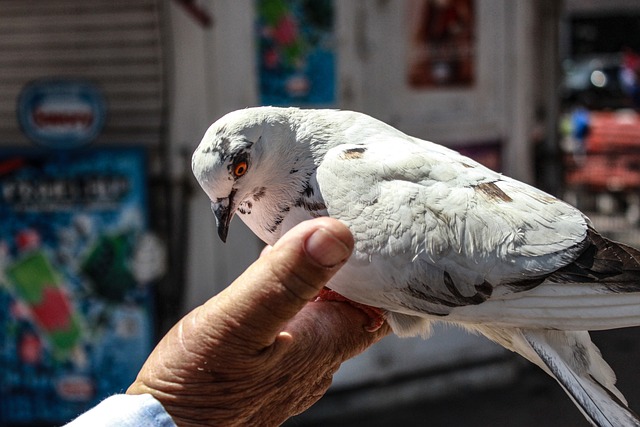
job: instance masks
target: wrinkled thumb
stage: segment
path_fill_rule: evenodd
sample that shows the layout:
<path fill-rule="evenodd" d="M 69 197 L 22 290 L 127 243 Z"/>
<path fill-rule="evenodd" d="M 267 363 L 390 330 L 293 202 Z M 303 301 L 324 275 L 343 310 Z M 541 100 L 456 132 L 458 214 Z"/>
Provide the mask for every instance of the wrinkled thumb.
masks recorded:
<path fill-rule="evenodd" d="M 298 313 L 309 301 L 313 299 L 330 279 L 348 259 L 353 249 L 354 242 L 351 234 L 346 226 L 337 220 L 325 217 L 303 222 L 285 234 L 272 248 L 249 267 L 246 272 L 216 297 L 206 304 L 204 308 L 217 318 L 220 309 L 227 314 L 227 321 L 233 324 L 235 336 L 247 346 L 255 346 L 257 351 L 272 344 L 286 323 Z M 206 307 L 210 303 L 216 307 Z"/>

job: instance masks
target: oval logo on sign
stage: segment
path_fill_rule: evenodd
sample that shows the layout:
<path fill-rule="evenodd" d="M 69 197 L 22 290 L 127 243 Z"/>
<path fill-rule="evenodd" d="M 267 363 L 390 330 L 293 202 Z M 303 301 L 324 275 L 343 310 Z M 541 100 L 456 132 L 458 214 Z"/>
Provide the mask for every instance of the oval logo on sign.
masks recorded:
<path fill-rule="evenodd" d="M 23 89 L 19 97 L 17 110 L 18 120 L 23 131 L 30 140 L 50 148 L 64 149 L 73 148 L 88 144 L 96 138 L 104 126 L 106 113 L 106 104 L 103 94 L 97 86 L 86 81 L 50 79 L 36 81 L 29 84 Z"/>

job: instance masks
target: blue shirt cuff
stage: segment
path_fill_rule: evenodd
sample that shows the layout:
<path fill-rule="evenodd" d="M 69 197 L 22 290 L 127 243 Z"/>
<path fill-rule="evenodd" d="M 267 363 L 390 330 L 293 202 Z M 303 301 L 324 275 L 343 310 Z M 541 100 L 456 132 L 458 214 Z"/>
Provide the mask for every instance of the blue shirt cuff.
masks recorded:
<path fill-rule="evenodd" d="M 128 395 L 121 394 L 114 395 L 104 400 L 96 406 L 69 423 L 64 427 L 86 427 L 90 426 L 115 427 L 176 427 L 176 425 L 160 403 L 154 397 L 149 394 L 135 395 Z"/>

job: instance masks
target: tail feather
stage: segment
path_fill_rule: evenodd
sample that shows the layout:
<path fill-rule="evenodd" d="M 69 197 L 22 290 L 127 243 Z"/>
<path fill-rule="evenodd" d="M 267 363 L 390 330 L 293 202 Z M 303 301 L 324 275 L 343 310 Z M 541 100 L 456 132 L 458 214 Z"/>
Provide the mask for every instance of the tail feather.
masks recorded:
<path fill-rule="evenodd" d="M 535 330 L 523 330 L 522 335 L 528 346 L 534 353 L 536 357 L 531 358 L 531 352 L 523 351 L 523 355 L 542 367 L 558 381 L 590 422 L 597 427 L 640 427 L 640 418 L 627 405 L 625 398 L 615 386 L 615 375 L 609 366 L 602 358 L 598 349 L 591 341 L 587 332 L 570 332 Z"/>

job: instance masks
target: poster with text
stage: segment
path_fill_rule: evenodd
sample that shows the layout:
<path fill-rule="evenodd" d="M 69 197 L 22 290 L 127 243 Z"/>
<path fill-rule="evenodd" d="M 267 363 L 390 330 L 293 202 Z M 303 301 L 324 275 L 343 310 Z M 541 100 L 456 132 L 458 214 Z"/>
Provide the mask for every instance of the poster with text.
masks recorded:
<path fill-rule="evenodd" d="M 336 70 L 334 30 L 334 10 L 332 0 L 256 0 L 258 50 L 259 96 L 261 105 L 287 106 L 292 105 L 315 106 L 329 106 L 336 102 Z"/>
<path fill-rule="evenodd" d="M 473 85 L 475 77 L 476 35 L 474 0 L 410 0 L 408 4 L 409 38 L 407 72 L 407 81 L 410 88 L 419 89 L 461 87 L 469 87 Z"/>
<path fill-rule="evenodd" d="M 0 297 L 0 425 L 49 425 L 65 423 L 110 394 L 123 392 L 133 380 L 150 351 L 153 337 L 152 305 L 153 293 L 139 262 L 141 240 L 147 232 L 146 153 L 139 148 L 87 149 L 56 151 L 42 149 L 0 150 Z"/>

